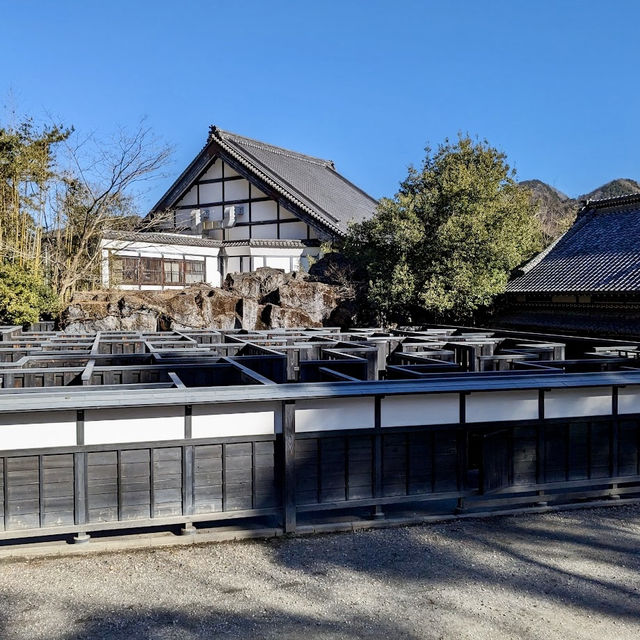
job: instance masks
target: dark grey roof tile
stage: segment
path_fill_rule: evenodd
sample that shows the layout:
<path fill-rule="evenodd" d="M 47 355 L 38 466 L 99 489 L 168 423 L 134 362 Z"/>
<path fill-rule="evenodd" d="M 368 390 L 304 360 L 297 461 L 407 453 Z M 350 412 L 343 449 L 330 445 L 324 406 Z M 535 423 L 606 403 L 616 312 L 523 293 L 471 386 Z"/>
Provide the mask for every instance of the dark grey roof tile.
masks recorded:
<path fill-rule="evenodd" d="M 523 269 L 524 273 L 510 281 L 507 287 L 508 293 L 539 292 L 594 292 L 617 291 L 623 292 L 640 291 L 640 198 L 625 197 L 587 203 L 573 227 L 545 252 L 533 260 Z"/>

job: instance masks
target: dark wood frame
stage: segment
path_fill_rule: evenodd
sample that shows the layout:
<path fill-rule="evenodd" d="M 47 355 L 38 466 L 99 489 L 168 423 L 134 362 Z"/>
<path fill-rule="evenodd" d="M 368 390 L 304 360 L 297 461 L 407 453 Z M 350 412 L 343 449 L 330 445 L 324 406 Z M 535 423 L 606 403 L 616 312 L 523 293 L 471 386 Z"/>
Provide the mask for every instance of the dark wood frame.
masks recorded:
<path fill-rule="evenodd" d="M 213 162 L 208 164 L 195 180 L 196 192 L 196 203 L 191 205 L 178 205 L 174 211 L 174 226 L 177 226 L 176 211 L 203 208 L 222 207 L 239 204 L 246 204 L 248 208 L 247 221 L 237 221 L 234 227 L 239 228 L 249 227 L 248 240 L 253 238 L 252 230 L 253 226 L 276 225 L 276 232 L 275 239 L 280 239 L 282 235 L 280 225 L 298 222 L 305 224 L 306 228 L 305 238 L 299 239 L 311 239 L 311 225 L 322 235 L 323 232 L 318 224 L 311 224 L 307 216 L 303 216 L 290 205 L 284 207 L 293 214 L 296 218 L 283 219 L 280 212 L 281 206 L 284 206 L 281 197 L 271 191 L 267 185 L 257 184 L 255 178 L 251 176 L 241 167 L 219 155 L 214 157 Z M 245 179 L 248 183 L 248 198 L 239 200 L 227 200 L 225 190 L 225 183 Z M 276 202 L 276 218 L 268 220 L 253 221 L 252 204 L 260 202 Z M 222 200 L 207 202 L 202 201 L 200 195 L 200 185 L 218 183 L 222 185 Z M 222 178 L 201 179 L 202 175 L 218 161 L 222 163 L 221 170 Z M 225 176 L 224 171 L 227 164 L 240 175 L 234 176 Z M 252 197 L 252 188 L 257 188 L 268 196 Z M 223 241 L 229 240 L 229 229 L 220 229 Z"/>
<path fill-rule="evenodd" d="M 113 267 L 113 261 L 137 261 L 137 265 L 135 268 L 135 279 L 127 279 L 123 278 L 118 284 L 141 286 L 147 285 L 154 286 L 181 286 L 207 281 L 206 264 L 206 260 L 192 260 L 185 258 L 174 258 L 138 256 L 127 256 L 119 255 L 115 252 L 110 255 L 110 271 L 113 275 L 114 268 Z M 142 276 L 143 274 L 143 260 L 156 261 L 161 267 L 157 270 L 161 276 L 156 280 L 144 280 Z M 194 264 L 202 265 L 202 279 L 197 281 L 187 282 L 187 272 L 188 266 Z M 166 281 L 165 264 L 179 264 L 179 282 Z"/>

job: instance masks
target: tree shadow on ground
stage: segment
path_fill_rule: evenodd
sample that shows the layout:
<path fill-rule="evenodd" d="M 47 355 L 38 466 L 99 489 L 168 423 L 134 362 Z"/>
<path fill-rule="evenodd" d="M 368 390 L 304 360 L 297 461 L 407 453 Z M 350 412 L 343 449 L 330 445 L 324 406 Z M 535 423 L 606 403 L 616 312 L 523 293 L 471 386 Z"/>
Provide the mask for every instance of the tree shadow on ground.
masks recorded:
<path fill-rule="evenodd" d="M 353 640 L 363 638 L 377 639 L 382 637 L 415 640 L 419 637 L 390 623 L 386 625 L 372 624 L 369 620 L 356 616 L 349 620 L 340 619 L 328 620 L 312 616 L 298 615 L 272 610 L 265 610 L 255 613 L 224 612 L 213 608 L 205 613 L 185 613 L 169 608 L 156 608 L 139 612 L 127 607 L 106 612 L 97 609 L 84 615 L 80 615 L 70 622 L 68 631 L 54 637 L 58 640 L 209 640 L 213 638 L 232 638 L 236 640 L 274 639 L 283 640 L 296 640 L 305 636 L 322 640 Z M 0 638 L 29 637 L 29 634 L 15 636 L 5 621 L 5 625 L 0 625 Z"/>
<path fill-rule="evenodd" d="M 637 507 L 470 520 L 431 525 L 291 538 L 56 559 L 13 565 L 0 586 L 0 639 L 7 640 L 34 638 L 85 639 L 198 640 L 206 638 L 316 638 L 322 640 L 366 638 L 540 638 L 550 616 L 559 611 L 574 621 L 589 618 L 622 622 L 628 634 L 610 637 L 629 638 L 629 629 L 640 631 L 640 511 Z M 45 636 L 31 633 L 43 616 L 62 621 L 62 632 Z M 585 637 L 580 629 L 565 634 L 566 620 L 545 637 L 572 639 Z M 537 616 L 536 606 L 547 611 Z"/>
<path fill-rule="evenodd" d="M 576 608 L 588 614 L 613 616 L 640 623 L 640 519 L 637 508 L 634 513 L 636 528 L 624 526 L 624 508 L 608 508 L 539 516 L 503 516 L 480 520 L 462 520 L 450 523 L 342 534 L 349 537 L 349 544 L 335 544 L 335 536 L 300 538 L 294 541 L 275 540 L 271 544 L 276 561 L 301 571 L 316 573 L 325 573 L 339 567 L 394 584 L 400 589 L 468 584 L 501 588 L 538 600 Z M 292 543 L 297 547 L 295 554 L 288 548 Z"/>

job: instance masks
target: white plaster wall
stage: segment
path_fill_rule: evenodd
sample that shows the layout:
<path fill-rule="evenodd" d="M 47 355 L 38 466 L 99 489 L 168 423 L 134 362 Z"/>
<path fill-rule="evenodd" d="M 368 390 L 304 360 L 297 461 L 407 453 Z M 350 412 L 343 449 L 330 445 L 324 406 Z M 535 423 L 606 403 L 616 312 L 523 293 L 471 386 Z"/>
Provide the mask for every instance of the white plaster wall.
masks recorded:
<path fill-rule="evenodd" d="M 267 224 L 265 225 L 253 225 L 252 230 L 252 237 L 258 239 L 277 239 L 277 224 Z"/>
<path fill-rule="evenodd" d="M 459 394 L 448 393 L 450 394 L 424 394 L 393 396 L 387 396 L 381 400 L 381 427 L 394 427 L 439 424 L 454 424 L 459 422 Z"/>
<path fill-rule="evenodd" d="M 114 252 L 118 255 L 123 255 L 136 256 L 141 255 L 145 257 L 178 256 L 188 255 L 194 257 L 217 256 L 220 250 L 218 247 L 201 247 L 190 245 L 180 244 L 180 234 L 170 234 L 174 240 L 172 244 L 163 244 L 140 241 L 134 241 L 130 242 L 115 240 L 104 240 L 102 245 L 104 249 L 108 249 Z"/>
<path fill-rule="evenodd" d="M 142 407 L 117 409 L 91 410 L 85 411 L 85 444 L 106 444 L 178 439 L 184 439 L 184 410 L 182 406 L 174 407 Z"/>
<path fill-rule="evenodd" d="M 484 422 L 505 421 L 538 419 L 538 393 L 536 389 L 529 391 L 488 392 L 472 393 L 466 396 L 466 422 Z"/>
<path fill-rule="evenodd" d="M 618 393 L 618 413 L 623 414 L 640 413 L 640 386 L 626 386 L 628 387 L 619 388 Z"/>
<path fill-rule="evenodd" d="M 258 403 L 249 405 L 243 408 L 239 405 L 194 405 L 192 413 L 192 438 L 225 437 L 259 435 L 269 435 L 275 433 L 276 425 L 276 420 L 280 415 L 281 409 L 279 403 Z"/>
<path fill-rule="evenodd" d="M 280 219 L 297 219 L 297 216 L 296 216 L 284 207 L 282 205 L 280 208 Z"/>
<path fill-rule="evenodd" d="M 280 225 L 280 237 L 284 239 L 307 239 L 307 225 L 302 222 L 294 222 Z"/>
<path fill-rule="evenodd" d="M 197 204 L 197 187 L 194 185 L 176 204 L 176 206 L 189 206 Z"/>
<path fill-rule="evenodd" d="M 232 181 L 225 181 L 224 185 L 225 197 L 225 201 L 234 200 L 248 200 L 249 196 L 249 183 L 245 180 L 236 180 Z M 226 176 L 226 167 L 225 169 L 225 178 Z"/>
<path fill-rule="evenodd" d="M 76 411 L 61 411 L 59 412 L 39 412 L 0 414 L 0 450 L 33 449 L 49 447 L 70 446 L 76 445 Z"/>
<path fill-rule="evenodd" d="M 240 272 L 241 264 L 240 257 L 228 257 L 226 264 L 226 269 L 227 273 L 233 273 Z"/>
<path fill-rule="evenodd" d="M 222 201 L 222 183 L 212 183 L 208 184 L 202 184 L 199 186 L 200 194 L 200 203 L 203 204 Z"/>
<path fill-rule="evenodd" d="M 252 198 L 260 198 L 267 197 L 269 196 L 254 185 L 252 185 L 251 188 L 251 194 Z"/>
<path fill-rule="evenodd" d="M 612 411 L 612 387 L 592 387 L 580 389 L 556 389 L 545 392 L 545 418 L 555 418 L 600 415 L 609 415 Z"/>
<path fill-rule="evenodd" d="M 229 240 L 244 240 L 249 238 L 249 226 L 244 226 L 242 227 L 233 227 L 226 230 L 227 238 Z"/>
<path fill-rule="evenodd" d="M 207 283 L 212 286 L 217 287 L 221 286 L 221 275 L 218 269 L 218 259 L 214 257 L 205 257 L 205 274 Z"/>
<path fill-rule="evenodd" d="M 374 428 L 374 398 L 340 398 L 338 399 L 306 400 L 296 402 L 295 420 L 296 424 L 296 432 L 327 431 L 332 430 Z"/>
<path fill-rule="evenodd" d="M 252 221 L 260 221 L 277 220 L 277 206 L 275 201 L 266 201 L 264 202 L 254 202 L 251 206 L 251 217 Z M 254 195 L 254 190 L 252 187 L 252 197 L 261 197 Z"/>
<path fill-rule="evenodd" d="M 109 254 L 107 250 L 103 249 L 101 251 L 101 282 L 103 287 L 108 288 L 110 283 L 109 280 Z"/>
<path fill-rule="evenodd" d="M 291 271 L 290 270 L 290 261 L 289 257 L 274 257 L 270 256 L 265 259 L 266 264 L 265 266 L 277 269 L 282 269 L 287 272 Z"/>
<path fill-rule="evenodd" d="M 202 179 L 217 179 L 222 177 L 222 161 L 219 159 L 215 159 L 213 163 L 209 167 L 206 172 L 202 175 Z"/>

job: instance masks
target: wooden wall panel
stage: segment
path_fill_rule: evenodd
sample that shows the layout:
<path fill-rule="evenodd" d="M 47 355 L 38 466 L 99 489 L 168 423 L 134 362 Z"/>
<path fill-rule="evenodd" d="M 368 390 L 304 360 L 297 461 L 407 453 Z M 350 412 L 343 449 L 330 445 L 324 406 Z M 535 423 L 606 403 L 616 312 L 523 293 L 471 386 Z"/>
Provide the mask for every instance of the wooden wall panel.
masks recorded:
<path fill-rule="evenodd" d="M 513 481 L 514 485 L 532 485 L 536 483 L 537 456 L 537 429 L 534 425 L 525 427 L 514 427 L 512 436 L 513 458 Z"/>
<path fill-rule="evenodd" d="M 371 436 L 353 436 L 348 438 L 347 469 L 347 480 L 348 484 L 347 499 L 361 499 L 373 497 L 373 442 Z"/>
<path fill-rule="evenodd" d="M 40 515 L 39 456 L 21 456 L 6 459 L 5 516 L 5 525 L 7 530 L 27 529 L 40 527 Z"/>
<path fill-rule="evenodd" d="M 87 493 L 89 522 L 109 522 L 118 520 L 118 495 L 119 491 L 118 468 L 118 455 L 116 451 L 107 451 L 103 452 L 88 452 L 87 457 Z"/>
<path fill-rule="evenodd" d="M 42 456 L 41 473 L 41 488 L 42 526 L 53 526 L 74 525 L 74 461 L 72 452 L 67 454 L 55 454 Z"/>
<path fill-rule="evenodd" d="M 120 452 L 119 470 L 120 488 L 120 520 L 149 518 L 151 514 L 151 499 L 150 492 L 151 484 L 150 449 L 138 449 L 136 450 L 124 450 Z"/>
<path fill-rule="evenodd" d="M 182 515 L 182 449 L 178 446 L 168 448 L 160 448 L 151 450 L 153 470 L 153 517 Z"/>
<path fill-rule="evenodd" d="M 640 432 L 640 425 L 637 421 L 629 420 L 621 420 L 619 424 L 618 441 L 618 472 L 620 476 L 631 475 L 636 475 L 640 473 L 640 468 L 639 464 L 640 460 L 639 452 Z"/>
<path fill-rule="evenodd" d="M 222 511 L 223 506 L 222 501 L 223 496 L 222 489 L 223 482 L 222 467 L 222 445 L 200 445 L 194 447 L 194 512 L 197 514 Z"/>

